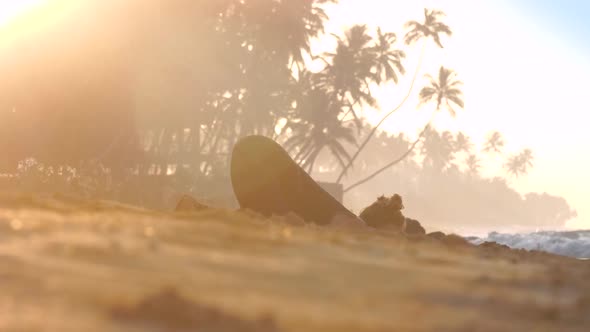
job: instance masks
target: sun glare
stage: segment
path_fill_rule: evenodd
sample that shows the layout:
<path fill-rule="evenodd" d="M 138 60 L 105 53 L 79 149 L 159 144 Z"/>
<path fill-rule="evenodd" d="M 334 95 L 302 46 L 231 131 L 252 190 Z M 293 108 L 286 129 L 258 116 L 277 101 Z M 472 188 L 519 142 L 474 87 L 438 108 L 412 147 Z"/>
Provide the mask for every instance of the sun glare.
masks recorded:
<path fill-rule="evenodd" d="M 16 19 L 37 7 L 38 7 L 49 0 L 0 0 L 0 28 L 1 28 L 9 24 Z"/>

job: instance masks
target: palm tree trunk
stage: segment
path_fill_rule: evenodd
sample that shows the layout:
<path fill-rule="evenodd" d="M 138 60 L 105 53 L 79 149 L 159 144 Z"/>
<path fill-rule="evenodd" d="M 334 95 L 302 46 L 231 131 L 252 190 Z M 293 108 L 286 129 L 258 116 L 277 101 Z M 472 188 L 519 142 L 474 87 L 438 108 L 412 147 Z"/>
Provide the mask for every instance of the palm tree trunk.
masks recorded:
<path fill-rule="evenodd" d="M 397 164 L 402 161 L 414 150 L 416 146 L 429 128 L 434 120 L 434 118 L 438 109 L 435 109 L 426 125 L 420 133 L 418 137 L 412 144 L 408 150 L 401 156 L 395 160 L 381 168 L 365 178 L 344 189 L 343 192 L 344 193 L 370 180 L 387 169 Z"/>
<path fill-rule="evenodd" d="M 358 156 L 362 151 L 376 132 L 379 127 L 384 123 L 387 118 L 397 111 L 403 106 L 410 96 L 413 89 L 419 72 L 421 67 L 425 51 L 425 47 L 426 43 L 424 41 L 422 48 L 421 54 L 417 68 L 415 72 L 409 89 L 407 93 L 403 99 L 400 104 L 383 117 L 378 123 L 371 131 L 357 150 L 346 166 L 343 169 L 335 182 L 339 184 L 346 173 Z"/>
<path fill-rule="evenodd" d="M 309 145 L 312 143 L 308 143 L 306 146 L 302 147 L 293 160 L 297 163 L 300 167 L 305 168 L 307 163 L 307 160 L 309 157 L 314 151 L 313 147 Z"/>
<path fill-rule="evenodd" d="M 348 187 L 343 190 L 343 194 L 351 190 L 356 187 L 361 185 L 369 181 L 384 171 L 393 166 L 399 163 L 405 159 L 414 149 L 420 141 L 430 126 L 430 121 L 424 128 L 421 132 L 416 140 L 412 144 L 408 150 L 402 155 L 398 158 L 379 169 L 370 175 Z"/>
<path fill-rule="evenodd" d="M 309 162 L 306 161 L 307 165 L 307 173 L 311 176 L 312 172 L 313 174 L 314 167 L 318 157 L 322 150 L 322 148 L 318 148 L 309 156 L 308 157 Z"/>

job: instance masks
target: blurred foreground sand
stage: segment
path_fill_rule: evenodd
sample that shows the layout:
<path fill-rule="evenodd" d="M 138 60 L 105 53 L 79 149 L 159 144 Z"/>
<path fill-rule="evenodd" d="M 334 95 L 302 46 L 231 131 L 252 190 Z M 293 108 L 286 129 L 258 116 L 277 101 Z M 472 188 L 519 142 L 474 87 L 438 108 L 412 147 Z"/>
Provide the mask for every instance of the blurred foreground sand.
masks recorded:
<path fill-rule="evenodd" d="M 0 331 L 408 331 L 590 331 L 590 262 L 539 253 L 449 245 L 423 239 L 412 240 L 393 235 L 311 226 L 294 226 L 279 218 L 268 220 L 237 212 L 210 210 L 190 215 L 163 214 L 105 202 L 87 202 L 61 198 L 2 195 L 0 199 Z"/>

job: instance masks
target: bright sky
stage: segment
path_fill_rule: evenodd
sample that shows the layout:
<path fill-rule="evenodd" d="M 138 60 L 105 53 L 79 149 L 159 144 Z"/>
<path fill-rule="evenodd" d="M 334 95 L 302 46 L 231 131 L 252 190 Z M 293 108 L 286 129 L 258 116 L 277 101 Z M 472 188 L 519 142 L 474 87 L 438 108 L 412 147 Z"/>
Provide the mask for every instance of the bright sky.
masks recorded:
<path fill-rule="evenodd" d="M 460 130 L 467 133 L 478 143 L 483 142 L 486 134 L 495 129 L 503 133 L 507 142 L 507 153 L 514 153 L 524 148 L 532 148 L 535 155 L 535 166 L 529 175 L 512 183 L 522 192 L 530 191 L 547 192 L 565 197 L 578 212 L 579 218 L 568 226 L 575 228 L 590 228 L 590 205 L 586 204 L 586 197 L 590 197 L 590 155 L 590 131 L 588 121 L 590 108 L 587 102 L 587 89 L 582 80 L 590 77 L 590 23 L 586 22 L 590 7 L 590 2 L 583 0 L 476 0 L 340 0 L 340 4 L 329 7 L 328 32 L 338 33 L 351 24 L 365 23 L 371 26 L 379 26 L 384 30 L 398 33 L 399 38 L 403 38 L 403 23 L 411 19 L 422 20 L 424 7 L 441 9 L 447 13 L 446 21 L 455 32 L 452 38 L 443 40 L 446 49 L 440 50 L 427 46 L 422 73 L 435 73 L 440 65 L 455 69 L 465 83 L 464 88 L 466 107 L 454 120 L 443 114 L 436 115 L 435 124 L 441 129 Z M 393 131 L 404 131 L 414 136 L 430 117 L 430 109 L 415 110 L 417 99 L 412 97 L 403 109 L 389 119 L 386 128 Z M 383 110 L 392 109 L 407 91 L 408 81 L 416 66 L 420 51 L 418 47 L 408 51 L 407 80 L 396 86 L 389 86 L 376 93 Z M 50 0 L 0 0 L 0 38 L 3 27 L 12 22 L 19 14 L 39 8 Z M 330 46 L 316 44 L 317 50 Z M 491 167 L 488 174 L 500 171 Z"/>
<path fill-rule="evenodd" d="M 48 0 L 0 0 L 0 28 L 12 22 L 16 18 L 18 18 L 22 14 L 27 12 L 37 7 Z"/>
<path fill-rule="evenodd" d="M 511 183 L 521 192 L 538 191 L 563 196 L 578 211 L 579 217 L 568 225 L 573 228 L 590 228 L 590 205 L 585 203 L 590 195 L 590 137 L 587 83 L 583 83 L 590 75 L 590 24 L 584 21 L 590 11 L 590 3 L 585 1 L 513 0 L 426 0 L 418 1 L 396 0 L 341 0 L 340 4 L 329 8 L 330 21 L 328 32 L 338 32 L 350 24 L 361 23 L 380 27 L 384 30 L 398 33 L 399 38 L 403 37 L 403 23 L 411 19 L 422 21 L 424 7 L 442 9 L 447 15 L 446 21 L 454 31 L 453 37 L 444 41 L 445 49 L 427 48 L 422 72 L 435 74 L 440 65 L 455 69 L 465 84 L 464 88 L 466 108 L 454 119 L 440 113 L 435 119 L 436 126 L 441 129 L 460 130 L 468 134 L 478 143 L 482 142 L 489 131 L 498 130 L 504 134 L 507 144 L 506 153 L 515 153 L 524 148 L 534 149 L 535 167 L 528 175 Z M 393 131 L 404 131 L 413 136 L 428 120 L 431 109 L 415 110 L 418 98 L 413 98 L 388 121 L 386 128 Z M 419 47 L 408 52 L 407 81 L 397 86 L 386 87 L 377 93 L 383 111 L 392 109 L 407 90 L 409 79 L 419 57 Z M 503 171 L 497 169 L 488 169 L 489 175 Z"/>

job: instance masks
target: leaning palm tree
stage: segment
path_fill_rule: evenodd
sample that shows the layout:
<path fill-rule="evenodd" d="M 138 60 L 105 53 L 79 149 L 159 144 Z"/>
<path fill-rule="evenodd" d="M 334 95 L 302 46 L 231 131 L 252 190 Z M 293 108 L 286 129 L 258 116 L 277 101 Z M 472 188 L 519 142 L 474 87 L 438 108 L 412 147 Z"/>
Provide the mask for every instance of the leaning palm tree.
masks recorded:
<path fill-rule="evenodd" d="M 504 140 L 500 132 L 496 131 L 495 131 L 491 133 L 490 133 L 487 138 L 484 147 L 483 151 L 486 152 L 490 152 L 501 153 L 502 150 L 505 144 Z"/>
<path fill-rule="evenodd" d="M 417 21 L 409 21 L 404 26 L 409 29 L 405 37 L 405 43 L 409 45 L 413 44 L 420 40 L 432 39 L 439 47 L 443 47 L 440 39 L 440 35 L 445 34 L 451 36 L 452 32 L 449 26 L 439 20 L 445 14 L 441 11 L 437 10 L 431 10 L 424 8 L 424 20 L 422 23 Z M 384 116 L 379 121 L 361 144 L 351 159 L 348 165 L 344 167 L 337 179 L 336 182 L 339 183 L 358 156 L 363 150 L 369 141 L 374 135 L 377 130 L 389 117 L 403 106 L 410 96 L 421 68 L 426 43 L 424 43 L 418 65 L 411 82 L 409 90 L 400 103 L 392 110 Z"/>
<path fill-rule="evenodd" d="M 429 129 L 431 125 L 432 119 L 437 112 L 445 110 L 452 116 L 456 116 L 456 107 L 464 109 L 463 94 L 460 86 L 464 83 L 456 78 L 456 73 L 452 70 L 442 67 L 441 66 L 437 80 L 428 74 L 429 84 L 420 91 L 420 105 L 424 105 L 432 102 L 436 102 L 436 107 L 432 117 L 406 152 L 399 158 L 386 165 L 363 179 L 344 189 L 344 193 L 370 180 L 382 172 L 404 160 L 413 150 L 424 135 Z"/>

